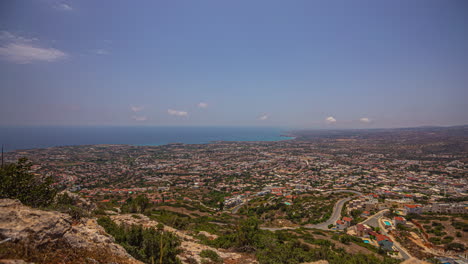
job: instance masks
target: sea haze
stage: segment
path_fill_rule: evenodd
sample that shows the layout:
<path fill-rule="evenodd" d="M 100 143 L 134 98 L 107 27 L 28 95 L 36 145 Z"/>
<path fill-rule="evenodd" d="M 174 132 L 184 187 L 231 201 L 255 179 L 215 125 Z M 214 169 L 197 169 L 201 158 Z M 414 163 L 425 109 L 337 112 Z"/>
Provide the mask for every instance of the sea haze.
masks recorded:
<path fill-rule="evenodd" d="M 239 127 L 0 127 L 0 144 L 4 145 L 6 151 L 11 151 L 21 149 L 44 148 L 48 147 L 74 145 L 113 144 L 144 145 L 162 145 L 170 143 L 202 144 L 214 141 L 275 141 L 288 139 L 292 138 L 282 136 L 286 131 L 286 129 L 277 128 Z"/>

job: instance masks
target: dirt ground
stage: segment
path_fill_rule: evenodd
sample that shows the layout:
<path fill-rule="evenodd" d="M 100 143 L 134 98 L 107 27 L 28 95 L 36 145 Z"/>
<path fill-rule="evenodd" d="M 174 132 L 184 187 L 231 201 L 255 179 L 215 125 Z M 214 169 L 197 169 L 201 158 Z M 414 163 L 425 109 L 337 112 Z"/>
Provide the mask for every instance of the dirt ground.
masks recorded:
<path fill-rule="evenodd" d="M 458 222 L 461 222 L 468 223 L 468 221 L 463 219 L 460 217 L 453 217 L 449 215 L 441 215 L 439 216 L 444 216 L 449 218 L 449 220 L 445 221 L 436 220 L 432 220 L 431 219 L 429 223 L 425 223 L 419 222 L 423 225 L 430 225 L 434 222 L 443 223 L 441 224 L 445 227 L 443 231 L 447 233 L 446 235 L 439 237 L 442 238 L 446 236 L 451 236 L 455 238 L 452 242 L 460 243 L 465 245 L 465 247 L 468 247 L 468 234 L 462 230 L 454 228 L 451 223 L 452 219 Z M 429 237 L 438 237 L 431 233 L 427 233 L 427 230 L 425 230 Z M 462 235 L 462 237 L 457 237 L 455 233 L 460 232 Z"/>
<path fill-rule="evenodd" d="M 331 239 L 331 235 L 326 234 L 326 236 L 315 234 L 311 232 L 310 233 L 317 239 L 325 239 L 330 241 L 334 243 L 337 248 L 344 248 L 347 253 L 354 254 L 360 253 L 365 254 L 370 254 L 375 256 L 379 258 L 379 259 L 383 259 L 382 256 L 368 249 L 355 244 L 351 242 L 349 245 L 344 244 L 338 241 Z"/>
<path fill-rule="evenodd" d="M 165 210 L 183 214 L 188 215 L 191 217 L 198 217 L 197 215 L 202 216 L 210 216 L 210 214 L 205 212 L 201 212 L 197 210 L 189 210 L 185 208 L 181 207 L 162 206 L 160 206 L 156 208 L 158 209 Z M 196 215 L 194 215 L 195 213 Z"/>

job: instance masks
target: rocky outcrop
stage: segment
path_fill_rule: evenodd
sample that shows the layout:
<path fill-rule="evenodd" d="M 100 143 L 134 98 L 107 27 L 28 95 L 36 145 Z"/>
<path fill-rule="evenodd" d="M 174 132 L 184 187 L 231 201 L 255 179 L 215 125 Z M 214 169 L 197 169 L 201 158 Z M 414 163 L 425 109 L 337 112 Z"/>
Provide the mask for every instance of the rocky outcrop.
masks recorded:
<path fill-rule="evenodd" d="M 0 199 L 0 239 L 11 238 L 11 242 L 16 243 L 21 243 L 30 246 L 31 248 L 42 247 L 49 245 L 64 245 L 69 248 L 78 249 L 88 252 L 99 251 L 105 251 L 112 255 L 125 260 L 125 263 L 141 263 L 129 255 L 121 246 L 114 243 L 114 239 L 101 228 L 94 219 L 83 219 L 79 221 L 73 221 L 69 215 L 53 211 L 45 211 L 31 208 L 20 203 L 19 201 L 10 199 Z"/>
<path fill-rule="evenodd" d="M 96 204 L 87 199 L 86 199 L 77 194 L 66 190 L 61 192 L 56 196 L 56 199 L 62 195 L 66 195 L 73 201 L 73 205 L 76 206 L 89 213 L 96 209 L 98 209 L 97 208 Z"/>
<path fill-rule="evenodd" d="M 33 263 L 26 262 L 23 260 L 13 260 L 10 259 L 6 260 L 0 260 L 0 264 L 31 264 Z"/>
<path fill-rule="evenodd" d="M 401 263 L 402 264 L 430 264 L 429 262 L 423 261 L 413 257 L 411 258 L 406 260 Z"/>

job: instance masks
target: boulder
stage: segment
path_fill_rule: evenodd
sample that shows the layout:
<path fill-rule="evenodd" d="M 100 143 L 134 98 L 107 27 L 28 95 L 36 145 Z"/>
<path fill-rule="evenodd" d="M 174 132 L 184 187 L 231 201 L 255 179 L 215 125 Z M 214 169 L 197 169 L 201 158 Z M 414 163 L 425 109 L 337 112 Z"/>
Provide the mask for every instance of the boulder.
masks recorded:
<path fill-rule="evenodd" d="M 10 238 L 12 243 L 23 243 L 33 248 L 37 247 L 55 245 L 60 245 L 85 252 L 105 252 L 120 259 L 125 259 L 125 263 L 142 263 L 129 255 L 124 248 L 114 242 L 114 238 L 106 233 L 104 229 L 98 225 L 96 220 L 83 218 L 78 222 L 73 220 L 69 215 L 54 211 L 47 211 L 31 208 L 22 204 L 18 200 L 6 199 L 0 199 L 0 240 Z"/>

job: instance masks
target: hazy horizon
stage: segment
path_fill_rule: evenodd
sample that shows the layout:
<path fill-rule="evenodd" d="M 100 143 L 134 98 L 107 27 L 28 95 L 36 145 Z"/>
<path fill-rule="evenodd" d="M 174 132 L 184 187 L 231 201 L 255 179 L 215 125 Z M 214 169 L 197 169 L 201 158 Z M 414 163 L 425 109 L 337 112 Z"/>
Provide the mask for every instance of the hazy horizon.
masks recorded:
<path fill-rule="evenodd" d="M 3 1 L 0 5 L 0 84 L 1 90 L 0 127 L 17 126 L 137 126 L 216 127 L 269 127 L 293 129 L 331 129 L 398 128 L 428 126 L 452 126 L 468 124 L 468 34 L 468 3 L 462 0 L 368 1 L 242 1 L 230 2 L 208 1 L 191 2 L 187 1 L 145 1 L 136 3 L 123 1 L 75 1 L 43 0 L 39 1 Z"/>

